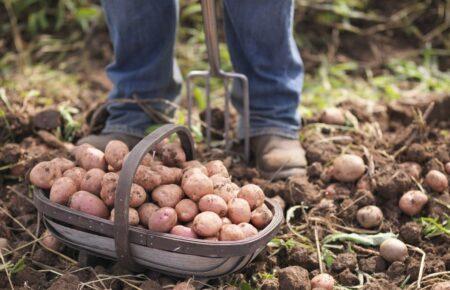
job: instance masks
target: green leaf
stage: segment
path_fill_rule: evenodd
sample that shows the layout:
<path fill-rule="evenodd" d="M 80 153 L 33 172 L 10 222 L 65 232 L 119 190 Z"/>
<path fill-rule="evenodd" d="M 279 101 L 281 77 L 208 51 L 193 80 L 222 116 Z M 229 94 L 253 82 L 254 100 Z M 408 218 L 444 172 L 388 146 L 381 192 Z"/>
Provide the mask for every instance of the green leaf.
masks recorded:
<path fill-rule="evenodd" d="M 345 233 L 335 233 L 337 234 L 332 234 L 325 237 L 322 241 L 323 244 L 327 244 L 332 243 L 338 241 L 350 241 L 359 244 L 367 246 L 378 246 L 387 239 L 391 238 L 395 238 L 398 236 L 393 233 L 380 233 L 372 235 L 366 234 L 361 234 L 353 233 L 349 234 Z"/>
<path fill-rule="evenodd" d="M 14 274 L 15 273 L 21 272 L 25 267 L 26 266 L 25 261 L 25 256 L 24 256 L 18 260 L 16 264 L 12 267 L 11 272 L 12 273 Z"/>
<path fill-rule="evenodd" d="M 239 287 L 241 290 L 253 290 L 253 289 L 249 283 L 247 282 L 242 282 Z"/>

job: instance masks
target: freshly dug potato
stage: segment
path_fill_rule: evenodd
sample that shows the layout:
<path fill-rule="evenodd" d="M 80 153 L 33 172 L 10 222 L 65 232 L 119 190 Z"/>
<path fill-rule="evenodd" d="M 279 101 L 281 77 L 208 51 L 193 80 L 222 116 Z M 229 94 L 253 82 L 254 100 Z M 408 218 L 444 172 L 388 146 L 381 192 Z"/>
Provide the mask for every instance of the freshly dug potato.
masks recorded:
<path fill-rule="evenodd" d="M 404 170 L 409 176 L 414 178 L 417 180 L 419 180 L 422 172 L 422 168 L 419 163 L 413 162 L 406 162 L 399 164 L 400 169 Z"/>
<path fill-rule="evenodd" d="M 392 263 L 393 262 L 398 261 L 403 262 L 408 256 L 408 250 L 405 244 L 401 241 L 395 238 L 390 238 L 381 243 L 380 248 L 380 253 L 383 258 L 387 261 Z"/>
<path fill-rule="evenodd" d="M 104 203 L 108 206 L 113 206 L 114 202 L 118 179 L 119 179 L 119 175 L 113 172 L 109 172 L 104 175 L 102 179 L 101 186 L 100 196 Z"/>
<path fill-rule="evenodd" d="M 156 205 L 152 203 L 144 203 L 138 208 L 138 212 L 140 223 L 145 226 L 148 226 L 148 222 L 150 217 L 155 211 L 159 209 L 160 208 Z"/>
<path fill-rule="evenodd" d="M 138 225 L 140 221 L 138 211 L 135 209 L 130 207 L 129 210 L 129 215 L 128 220 L 130 225 L 134 226 Z M 114 212 L 115 212 L 113 208 L 110 213 L 110 220 L 113 221 L 114 221 L 115 216 Z"/>
<path fill-rule="evenodd" d="M 209 194 L 204 196 L 199 200 L 198 204 L 200 211 L 204 212 L 205 211 L 210 211 L 215 213 L 222 217 L 225 217 L 227 213 L 228 208 L 227 207 L 227 203 L 220 197 L 216 195 L 212 194 Z"/>
<path fill-rule="evenodd" d="M 236 241 L 245 239 L 246 237 L 240 226 L 233 224 L 224 224 L 226 225 L 222 225 L 219 235 L 219 240 L 222 241 Z"/>
<path fill-rule="evenodd" d="M 334 125 L 345 125 L 346 119 L 344 114 L 342 110 L 338 108 L 332 107 L 333 108 L 328 108 L 323 111 L 320 117 L 320 120 L 322 123 Z"/>
<path fill-rule="evenodd" d="M 169 232 L 177 223 L 177 215 L 176 211 L 172 208 L 168 207 L 164 207 L 157 210 L 151 215 L 149 220 L 148 223 L 148 228 L 151 230 L 158 232 Z"/>
<path fill-rule="evenodd" d="M 204 240 L 211 241 L 219 241 L 219 240 L 218 236 L 211 236 L 213 237 L 208 237 L 204 238 Z"/>
<path fill-rule="evenodd" d="M 450 174 L 450 162 L 447 162 L 445 165 L 445 169 L 447 174 Z"/>
<path fill-rule="evenodd" d="M 162 185 L 167 184 L 180 184 L 182 176 L 182 171 L 180 168 L 172 167 L 168 167 L 161 164 L 154 164 L 149 168 L 155 172 L 157 172 L 161 177 L 161 183 Z"/>
<path fill-rule="evenodd" d="M 226 182 L 228 183 L 221 183 L 218 185 L 214 187 L 214 189 L 213 193 L 219 196 L 227 202 L 228 202 L 232 199 L 237 197 L 240 189 L 239 188 L 236 184 L 230 181 Z"/>
<path fill-rule="evenodd" d="M 356 216 L 357 220 L 361 226 L 367 229 L 377 227 L 380 225 L 383 219 L 383 214 L 380 208 L 376 206 L 372 205 L 368 205 L 359 209 Z"/>
<path fill-rule="evenodd" d="M 269 199 L 275 203 L 278 203 L 283 211 L 284 211 L 286 207 L 286 203 L 283 198 L 278 195 L 275 196 Z"/>
<path fill-rule="evenodd" d="M 71 151 L 71 155 L 77 160 L 79 159 L 81 155 L 83 155 L 86 149 L 89 148 L 95 148 L 91 145 L 86 143 L 74 147 Z"/>
<path fill-rule="evenodd" d="M 63 174 L 64 177 L 68 177 L 72 179 L 75 183 L 76 184 L 78 189 L 81 187 L 81 183 L 86 173 L 86 170 L 80 167 L 75 167 L 65 171 Z"/>
<path fill-rule="evenodd" d="M 207 171 L 206 168 L 200 161 L 196 160 L 192 160 L 184 162 L 183 162 L 180 167 L 185 171 L 189 169 L 194 168 L 196 167 L 201 169 L 205 175 L 207 175 Z"/>
<path fill-rule="evenodd" d="M 42 234 L 41 237 L 42 237 L 41 241 L 44 246 L 55 251 L 59 251 L 63 248 L 63 244 L 58 240 L 54 237 L 50 231 L 46 229 Z"/>
<path fill-rule="evenodd" d="M 202 237 L 212 237 L 216 236 L 219 232 L 222 226 L 222 221 L 221 219 L 216 213 L 207 211 L 199 214 L 194 218 L 193 227 L 192 227 L 196 234 Z"/>
<path fill-rule="evenodd" d="M 89 192 L 94 194 L 99 195 L 102 187 L 102 180 L 105 174 L 106 173 L 102 170 L 98 168 L 94 168 L 87 171 L 82 180 L 80 186 L 80 190 L 88 191 Z"/>
<path fill-rule="evenodd" d="M 259 207 L 252 211 L 251 216 L 251 222 L 256 228 L 261 229 L 268 225 L 271 221 L 273 217 L 273 215 L 269 208 L 265 205 L 263 203 L 263 205 Z"/>
<path fill-rule="evenodd" d="M 168 138 L 166 138 L 164 139 L 155 145 L 153 149 L 156 153 L 160 155 L 162 153 L 163 147 L 167 145 L 169 142 Z"/>
<path fill-rule="evenodd" d="M 422 191 L 416 190 L 412 190 L 407 192 L 400 198 L 399 203 L 399 208 L 406 214 L 410 216 L 413 216 L 419 214 L 428 201 L 428 196 L 424 193 Z"/>
<path fill-rule="evenodd" d="M 151 196 L 153 201 L 158 204 L 159 207 L 174 207 L 183 199 L 184 195 L 183 191 L 180 186 L 179 186 L 175 184 L 170 184 L 166 185 L 161 185 L 153 189 Z"/>
<path fill-rule="evenodd" d="M 230 219 L 226 217 L 222 217 L 222 222 L 223 226 L 225 224 L 232 224 L 231 220 Z"/>
<path fill-rule="evenodd" d="M 192 282 L 188 282 L 190 281 L 186 282 L 183 282 L 177 283 L 173 289 L 171 290 L 194 290 L 196 289 Z"/>
<path fill-rule="evenodd" d="M 258 230 L 252 225 L 248 223 L 241 223 L 237 226 L 239 226 L 244 234 L 245 238 L 248 238 L 254 236 L 258 234 Z"/>
<path fill-rule="evenodd" d="M 150 191 L 161 184 L 161 176 L 156 172 L 145 166 L 139 165 L 135 174 L 133 182 L 143 187 L 145 190 Z"/>
<path fill-rule="evenodd" d="M 88 147 L 81 151 L 79 155 L 78 153 L 76 156 L 76 161 L 79 166 L 86 170 L 89 170 L 93 168 L 98 168 L 104 170 L 106 170 L 107 166 L 104 153 L 98 149 L 93 147 Z"/>
<path fill-rule="evenodd" d="M 229 177 L 229 174 L 227 169 L 221 160 L 215 160 L 208 162 L 205 166 L 209 175 L 210 177 L 214 175 L 221 175 L 225 177 Z"/>
<path fill-rule="evenodd" d="M 243 186 L 240 190 L 237 197 L 247 200 L 252 210 L 260 206 L 264 203 L 265 195 L 261 188 L 258 186 L 254 184 L 248 184 Z"/>
<path fill-rule="evenodd" d="M 193 167 L 182 171 L 182 180 L 185 179 L 186 179 L 195 174 L 202 174 L 206 176 L 207 176 L 207 172 L 206 175 L 201 168 L 197 167 Z"/>
<path fill-rule="evenodd" d="M 109 210 L 100 198 L 95 195 L 85 191 L 79 191 L 74 193 L 71 197 L 69 201 L 69 206 L 70 208 L 84 212 L 88 214 L 107 219 L 109 216 Z"/>
<path fill-rule="evenodd" d="M 213 185 L 211 180 L 205 175 L 198 173 L 192 175 L 187 178 L 183 178 L 182 183 L 182 188 L 185 194 L 194 201 L 198 201 L 202 197 L 208 194 L 213 194 Z"/>
<path fill-rule="evenodd" d="M 49 197 L 50 201 L 54 202 L 59 204 L 66 205 L 72 195 L 77 191 L 77 187 L 75 183 L 71 178 L 67 177 L 61 177 L 56 180 L 51 188 Z"/>
<path fill-rule="evenodd" d="M 199 212 L 199 210 L 197 204 L 193 201 L 189 199 L 182 199 L 175 207 L 175 209 L 177 213 L 178 220 L 181 222 L 189 222 L 193 221 L 195 217 Z"/>
<path fill-rule="evenodd" d="M 147 199 L 147 195 L 144 189 L 144 188 L 137 184 L 133 183 L 131 187 L 129 202 L 129 206 L 134 208 L 138 207 L 144 203 Z"/>
<path fill-rule="evenodd" d="M 49 162 L 52 162 L 55 166 L 59 167 L 61 172 L 63 172 L 71 168 L 73 168 L 75 167 L 75 163 L 67 158 L 58 157 L 53 159 Z"/>
<path fill-rule="evenodd" d="M 171 229 L 170 233 L 175 235 L 187 238 L 191 238 L 194 239 L 198 238 L 197 234 L 190 228 L 186 226 L 180 225 L 176 225 Z"/>
<path fill-rule="evenodd" d="M 225 177 L 219 174 L 215 174 L 215 175 L 210 176 L 210 178 L 213 183 L 214 188 L 215 190 L 217 186 L 218 187 L 225 185 L 224 184 L 232 182 L 230 181 L 232 180 L 228 177 Z"/>
<path fill-rule="evenodd" d="M 129 153 L 129 149 L 127 145 L 123 142 L 118 140 L 111 140 L 106 146 L 105 150 L 104 157 L 107 163 L 115 169 L 114 171 L 120 170 L 124 161 L 125 156 Z"/>
<path fill-rule="evenodd" d="M 442 172 L 435 170 L 430 170 L 427 174 L 425 178 L 425 184 L 435 191 L 440 193 L 441 192 L 445 191 L 448 187 L 448 180 L 446 176 Z"/>
<path fill-rule="evenodd" d="M 326 273 L 321 273 L 323 274 L 319 274 L 312 279 L 311 280 L 311 288 L 314 289 L 333 290 L 335 282 L 334 278 L 330 275 Z"/>
<path fill-rule="evenodd" d="M 332 172 L 335 179 L 342 182 L 353 182 L 357 180 L 364 174 L 365 170 L 365 166 L 364 162 L 362 158 L 356 155 L 350 154 L 344 154 L 337 157 L 333 162 L 333 168 Z"/>
<path fill-rule="evenodd" d="M 250 222 L 251 216 L 251 210 L 250 206 L 246 200 L 239 198 L 232 198 L 228 203 L 228 218 L 235 224 L 246 223 Z"/>
<path fill-rule="evenodd" d="M 161 159 L 164 165 L 171 167 L 176 167 L 174 166 L 180 165 L 186 161 L 186 157 L 185 153 L 183 149 L 179 143 L 171 143 L 164 145 L 161 151 Z"/>
<path fill-rule="evenodd" d="M 140 165 L 148 167 L 150 167 L 155 164 L 156 160 L 155 162 L 152 154 L 148 153 L 147 154 L 146 153 L 141 161 Z M 127 159 L 129 155 L 129 153 L 127 153 L 123 159 L 122 165 L 123 167 L 123 165 Z"/>
<path fill-rule="evenodd" d="M 9 247 L 9 243 L 8 239 L 4 238 L 0 238 L 0 250 L 4 249 L 8 249 Z"/>
<path fill-rule="evenodd" d="M 35 166 L 34 166 L 29 175 L 29 178 L 32 184 L 43 189 L 50 189 L 55 181 L 55 180 L 59 178 L 62 174 L 59 167 L 55 166 L 52 162 L 45 161 L 39 163 Z"/>

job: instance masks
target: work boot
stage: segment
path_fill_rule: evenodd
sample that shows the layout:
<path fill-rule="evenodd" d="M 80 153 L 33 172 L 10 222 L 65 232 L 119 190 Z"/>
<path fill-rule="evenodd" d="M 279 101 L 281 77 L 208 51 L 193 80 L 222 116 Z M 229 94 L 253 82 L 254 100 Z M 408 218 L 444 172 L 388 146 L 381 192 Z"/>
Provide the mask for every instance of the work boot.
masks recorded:
<path fill-rule="evenodd" d="M 130 150 L 141 140 L 141 138 L 123 133 L 102 133 L 98 135 L 89 135 L 78 140 L 77 145 L 80 145 L 86 143 L 91 145 L 102 151 L 104 151 L 109 141 L 114 140 L 119 140 L 127 144 Z"/>
<path fill-rule="evenodd" d="M 262 136 L 251 137 L 251 144 L 252 152 L 255 158 L 257 169 L 264 178 L 269 179 L 284 179 L 290 176 L 297 175 L 305 175 L 307 162 L 305 156 L 305 152 L 298 139 L 291 139 L 274 135 L 262 135 Z"/>

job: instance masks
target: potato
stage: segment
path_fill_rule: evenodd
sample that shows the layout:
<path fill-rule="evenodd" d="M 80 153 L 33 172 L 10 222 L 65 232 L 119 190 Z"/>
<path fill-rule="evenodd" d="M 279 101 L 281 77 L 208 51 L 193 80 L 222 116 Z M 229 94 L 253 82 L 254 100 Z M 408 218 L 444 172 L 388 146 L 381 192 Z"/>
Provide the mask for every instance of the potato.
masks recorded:
<path fill-rule="evenodd" d="M 93 148 L 95 147 L 87 143 L 85 143 L 74 147 L 71 151 L 71 155 L 76 159 L 74 160 L 78 160 L 84 153 L 87 148 Z"/>
<path fill-rule="evenodd" d="M 214 236 L 212 237 L 208 237 L 204 238 L 204 240 L 211 241 L 219 241 L 219 240 L 218 236 Z"/>
<path fill-rule="evenodd" d="M 222 217 L 226 216 L 228 208 L 227 207 L 227 203 L 220 197 L 216 195 L 212 194 L 209 194 L 204 196 L 199 200 L 198 204 L 200 211 L 204 212 L 205 211 L 209 211 L 214 212 L 220 216 Z"/>
<path fill-rule="evenodd" d="M 254 236 L 258 234 L 258 230 L 252 225 L 248 223 L 241 223 L 237 226 L 239 226 L 244 234 L 245 238 L 248 238 Z"/>
<path fill-rule="evenodd" d="M 153 201 L 158 204 L 159 207 L 174 207 L 183 199 L 184 195 L 183 191 L 180 186 L 179 186 L 175 184 L 169 184 L 167 185 L 161 185 L 155 188 L 152 192 L 151 196 Z"/>
<path fill-rule="evenodd" d="M 328 108 L 323 111 L 320 117 L 320 122 L 327 124 L 336 125 L 345 125 L 346 121 L 345 115 L 344 114 L 342 110 L 338 108 L 332 107 L 333 108 Z"/>
<path fill-rule="evenodd" d="M 222 217 L 222 222 L 223 226 L 225 224 L 232 224 L 231 220 L 230 219 L 226 217 Z"/>
<path fill-rule="evenodd" d="M 146 153 L 141 161 L 140 165 L 144 166 L 149 167 L 155 164 L 156 161 L 154 161 L 153 155 L 149 153 Z M 127 159 L 130 153 L 127 153 L 123 159 L 122 165 L 123 167 L 123 165 Z"/>
<path fill-rule="evenodd" d="M 399 164 L 400 169 L 401 169 L 406 172 L 409 176 L 416 179 L 417 180 L 419 180 L 420 177 L 422 172 L 422 168 L 419 163 L 413 162 L 406 162 Z"/>
<path fill-rule="evenodd" d="M 280 204 L 281 209 L 284 211 L 286 207 L 286 203 L 283 198 L 278 195 L 275 196 L 269 199 L 273 202 L 278 204 L 279 206 Z"/>
<path fill-rule="evenodd" d="M 177 215 L 176 211 L 172 208 L 168 207 L 164 207 L 157 210 L 151 215 L 149 220 L 148 223 L 148 228 L 151 230 L 158 232 L 169 232 L 177 223 Z"/>
<path fill-rule="evenodd" d="M 356 216 L 357 220 L 361 226 L 367 229 L 377 227 L 380 225 L 383 220 L 383 214 L 381 210 L 381 209 L 376 206 L 372 205 L 368 205 L 368 206 L 363 207 L 358 210 Z"/>
<path fill-rule="evenodd" d="M 108 209 L 101 199 L 95 195 L 85 191 L 78 191 L 73 194 L 69 200 L 69 207 L 76 210 L 84 212 L 88 214 L 107 219 L 109 217 L 109 213 Z"/>
<path fill-rule="evenodd" d="M 182 179 L 186 179 L 195 174 L 202 174 L 206 176 L 207 176 L 207 173 L 205 174 L 202 169 L 197 167 L 192 167 L 194 168 L 188 168 L 187 170 L 183 170 Z"/>
<path fill-rule="evenodd" d="M 450 174 L 450 162 L 447 162 L 445 165 L 445 170 L 447 174 Z"/>
<path fill-rule="evenodd" d="M 194 283 L 187 281 L 189 282 L 183 282 L 177 283 L 173 289 L 171 290 L 194 290 L 196 289 L 193 284 Z"/>
<path fill-rule="evenodd" d="M 56 180 L 51 188 L 49 197 L 50 201 L 54 202 L 59 204 L 66 205 L 72 195 L 77 191 L 77 187 L 75 183 L 71 178 L 67 177 L 61 177 Z"/>
<path fill-rule="evenodd" d="M 215 190 L 217 186 L 218 187 L 223 186 L 223 185 L 231 182 L 231 179 L 229 177 L 225 177 L 219 174 L 215 174 L 215 175 L 210 176 L 210 178 L 213 183 L 214 188 Z"/>
<path fill-rule="evenodd" d="M 72 161 L 68 159 L 60 157 L 59 157 L 52 159 L 50 162 L 54 164 L 55 166 L 59 167 L 61 172 L 63 172 L 67 170 L 75 167 L 75 163 Z"/>
<path fill-rule="evenodd" d="M 102 187 L 102 180 L 105 174 L 106 173 L 102 170 L 98 168 L 93 168 L 86 172 L 86 173 L 81 181 L 80 188 L 80 190 L 87 191 L 94 194 L 99 195 Z"/>
<path fill-rule="evenodd" d="M 157 154 L 161 154 L 164 146 L 166 146 L 169 142 L 168 138 L 165 138 L 155 145 L 153 149 Z"/>
<path fill-rule="evenodd" d="M 256 228 L 261 229 L 268 225 L 271 221 L 273 217 L 273 213 L 270 210 L 266 205 L 262 205 L 254 210 L 251 214 L 251 222 Z"/>
<path fill-rule="evenodd" d="M 109 172 L 104 175 L 102 179 L 101 186 L 100 196 L 104 203 L 108 206 L 113 206 L 114 202 L 118 179 L 119 179 L 119 175 L 113 172 Z"/>
<path fill-rule="evenodd" d="M 0 238 L 0 250 L 8 249 L 9 247 L 9 243 L 8 239 L 4 238 Z"/>
<path fill-rule="evenodd" d="M 155 172 L 157 172 L 161 177 L 161 184 L 180 184 L 182 176 L 182 170 L 179 168 L 173 167 L 169 167 L 159 164 L 154 164 L 149 168 Z"/>
<path fill-rule="evenodd" d="M 400 198 L 399 203 L 399 207 L 402 211 L 404 213 L 410 216 L 413 216 L 419 214 L 425 205 L 428 201 L 428 196 L 424 193 L 422 191 L 416 190 L 412 190 L 407 192 Z"/>
<path fill-rule="evenodd" d="M 178 220 L 181 222 L 188 222 L 193 221 L 195 217 L 199 212 L 199 210 L 197 204 L 193 201 L 189 199 L 182 199 L 175 207 L 175 209 L 177 213 Z"/>
<path fill-rule="evenodd" d="M 353 182 L 357 180 L 364 174 L 365 170 L 365 166 L 364 162 L 362 158 L 356 155 L 350 154 L 344 154 L 337 157 L 333 162 L 333 166 L 332 173 L 334 178 L 339 181 L 344 182 Z"/>
<path fill-rule="evenodd" d="M 326 273 L 322 273 L 320 274 L 319 274 L 312 279 L 311 280 L 311 288 L 314 289 L 319 288 L 325 290 L 333 290 L 335 282 L 334 278 L 330 275 Z"/>
<path fill-rule="evenodd" d="M 190 228 L 182 225 L 177 225 L 173 227 L 170 232 L 171 234 L 187 238 L 191 238 L 194 239 L 198 238 L 197 234 Z"/>
<path fill-rule="evenodd" d="M 137 184 L 133 183 L 131 188 L 129 202 L 129 206 L 134 208 L 138 207 L 144 203 L 147 199 L 147 195 L 144 189 L 144 188 Z"/>
<path fill-rule="evenodd" d="M 183 172 L 193 168 L 197 168 L 200 169 L 203 174 L 208 175 L 208 172 L 206 168 L 200 161 L 196 160 L 191 160 L 189 161 L 183 162 L 181 165 L 182 170 L 183 168 Z"/>
<path fill-rule="evenodd" d="M 59 240 L 55 238 L 51 232 L 47 229 L 42 233 L 41 237 L 41 241 L 44 246 L 52 250 L 56 251 L 60 251 L 63 247 L 64 246 Z"/>
<path fill-rule="evenodd" d="M 226 225 L 222 225 L 219 235 L 219 240 L 222 241 L 236 241 L 245 239 L 245 235 L 243 231 L 242 232 L 242 228 L 237 225 L 233 224 L 224 224 Z"/>
<path fill-rule="evenodd" d="M 41 162 L 34 166 L 29 175 L 29 178 L 32 184 L 43 189 L 50 189 L 57 178 L 61 177 L 61 172 L 59 167 L 55 166 L 52 162 L 45 161 Z"/>
<path fill-rule="evenodd" d="M 448 187 L 448 180 L 446 176 L 442 172 L 435 170 L 430 170 L 427 174 L 425 178 L 425 184 L 427 185 L 433 190 L 440 193 L 441 192 L 445 191 Z"/>
<path fill-rule="evenodd" d="M 114 171 L 120 170 L 124 161 L 125 156 L 129 153 L 129 149 L 127 145 L 123 142 L 118 140 L 113 140 L 107 143 L 105 150 L 104 157 L 107 163 L 115 169 Z"/>
<path fill-rule="evenodd" d="M 237 197 L 240 190 L 238 186 L 230 181 L 226 182 L 228 183 L 219 183 L 214 189 L 213 193 L 219 196 L 227 202 L 228 202 L 232 199 Z"/>
<path fill-rule="evenodd" d="M 450 281 L 445 281 L 443 282 L 439 282 L 434 284 L 430 290 L 446 290 L 450 289 Z"/>
<path fill-rule="evenodd" d="M 160 154 L 161 154 L 161 159 L 164 165 L 171 167 L 176 167 L 174 166 L 180 165 L 186 161 L 186 157 L 185 153 L 183 149 L 179 143 L 170 143 L 163 146 L 163 147 Z"/>
<path fill-rule="evenodd" d="M 193 227 L 192 227 L 196 234 L 202 237 L 211 237 L 216 236 L 219 232 L 222 226 L 222 221 L 220 217 L 216 213 L 207 211 L 199 214 L 194 218 Z"/>
<path fill-rule="evenodd" d="M 264 202 L 265 197 L 264 193 L 260 187 L 254 184 L 248 184 L 243 186 L 240 190 L 237 197 L 247 200 L 250 206 L 251 210 L 252 210 L 262 205 Z"/>
<path fill-rule="evenodd" d="M 186 195 L 194 201 L 198 201 L 202 197 L 208 194 L 213 194 L 213 185 L 211 180 L 205 175 L 198 173 L 192 175 L 187 178 L 183 178 L 182 183 L 182 188 Z"/>
<path fill-rule="evenodd" d="M 405 261 L 408 255 L 408 250 L 405 244 L 401 241 L 395 238 L 390 238 L 381 243 L 380 248 L 380 253 L 383 258 L 387 261 L 392 263 L 393 262 L 398 261 L 402 262 Z"/>
<path fill-rule="evenodd" d="M 140 223 L 145 226 L 148 226 L 148 222 L 150 217 L 155 211 L 159 209 L 159 208 L 156 204 L 150 203 L 144 203 L 138 208 L 138 212 Z"/>
<path fill-rule="evenodd" d="M 128 212 L 129 218 L 128 216 L 129 225 L 135 226 L 139 224 L 140 221 L 138 211 L 135 209 L 130 207 Z M 110 217 L 109 219 L 114 222 L 115 217 L 114 210 L 113 208 L 110 213 Z"/>
<path fill-rule="evenodd" d="M 243 222 L 247 223 L 250 222 L 251 216 L 251 210 L 249 205 L 247 201 L 243 199 L 239 198 L 232 198 L 228 203 L 228 218 L 235 224 L 243 223 Z"/>
<path fill-rule="evenodd" d="M 64 177 L 68 177 L 72 179 L 75 183 L 76 184 L 78 189 L 81 187 L 81 183 L 86 173 L 86 170 L 80 167 L 75 167 L 65 171 L 63 174 Z"/>
<path fill-rule="evenodd" d="M 225 177 L 229 177 L 229 174 L 227 169 L 221 160 L 215 160 L 208 162 L 205 166 L 207 170 L 208 176 L 219 175 L 221 175 Z"/>
<path fill-rule="evenodd" d="M 133 182 L 143 187 L 145 190 L 150 191 L 161 184 L 161 176 L 156 172 L 145 166 L 139 165 L 135 174 Z"/>
<path fill-rule="evenodd" d="M 86 170 L 89 170 L 93 168 L 98 168 L 104 170 L 108 167 L 106 165 L 105 155 L 103 152 L 96 148 L 92 147 L 88 147 L 83 150 L 83 151 L 76 155 L 76 161 L 79 166 Z"/>

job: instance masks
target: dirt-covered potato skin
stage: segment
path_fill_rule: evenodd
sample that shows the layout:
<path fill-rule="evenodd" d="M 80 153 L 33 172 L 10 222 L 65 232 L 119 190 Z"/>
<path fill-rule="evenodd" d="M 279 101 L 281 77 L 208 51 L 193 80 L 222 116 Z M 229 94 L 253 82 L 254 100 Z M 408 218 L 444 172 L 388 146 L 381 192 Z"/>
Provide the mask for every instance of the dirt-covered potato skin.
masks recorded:
<path fill-rule="evenodd" d="M 344 154 L 339 156 L 333 161 L 332 174 L 335 179 L 342 182 L 353 182 L 357 180 L 364 174 L 365 170 L 365 166 L 364 162 L 362 158 L 356 155 L 350 154 Z"/>
<path fill-rule="evenodd" d="M 245 239 L 246 237 L 243 231 L 242 232 L 242 228 L 237 225 L 233 224 L 224 224 L 226 225 L 222 225 L 219 235 L 219 240 L 222 241 L 237 241 Z"/>
<path fill-rule="evenodd" d="M 214 212 L 220 216 L 221 217 L 225 217 L 227 213 L 228 207 L 226 202 L 219 196 L 213 194 L 209 194 L 204 196 L 199 200 L 198 204 L 200 211 L 204 212 L 205 211 L 209 211 Z"/>
<path fill-rule="evenodd" d="M 196 173 L 185 178 L 183 176 L 182 184 L 182 188 L 185 194 L 194 201 L 198 201 L 202 197 L 208 194 L 212 194 L 214 190 L 213 189 L 213 185 L 211 180 L 207 176 L 200 173 Z"/>
<path fill-rule="evenodd" d="M 129 225 L 136 226 L 138 225 L 140 221 L 138 211 L 135 209 L 130 207 L 129 209 L 128 216 Z M 115 220 L 115 212 L 113 208 L 110 213 L 110 220 L 113 221 Z"/>
<path fill-rule="evenodd" d="M 193 221 L 195 217 L 199 212 L 199 209 L 197 204 L 193 201 L 189 199 L 182 199 L 175 207 L 175 209 L 177 213 L 178 219 L 180 222 L 184 222 L 187 223 Z"/>
<path fill-rule="evenodd" d="M 61 177 L 61 169 L 51 162 L 49 161 L 45 161 L 39 163 L 30 171 L 29 178 L 32 184 L 40 188 L 45 189 L 50 189 L 57 178 Z"/>
<path fill-rule="evenodd" d="M 214 160 L 205 164 L 205 168 L 206 166 L 208 176 L 219 175 L 226 177 L 229 177 L 229 174 L 227 169 L 221 160 Z"/>
<path fill-rule="evenodd" d="M 109 210 L 100 198 L 95 195 L 85 191 L 76 191 L 71 197 L 69 201 L 69 206 L 70 208 L 84 212 L 88 214 L 107 219 L 109 216 Z"/>
<path fill-rule="evenodd" d="M 263 204 L 263 205 L 255 209 L 251 214 L 251 223 L 258 229 L 262 229 L 268 225 L 271 221 L 273 217 L 273 214 L 267 206 Z"/>
<path fill-rule="evenodd" d="M 192 228 L 186 226 L 180 225 L 176 225 L 171 229 L 170 233 L 174 235 L 181 236 L 181 237 L 194 239 L 198 238 L 197 234 L 194 232 Z"/>
<path fill-rule="evenodd" d="M 133 183 L 131 187 L 129 201 L 129 206 L 133 208 L 139 207 L 141 205 L 147 200 L 147 195 L 144 189 L 144 188 L 137 184 Z"/>
<path fill-rule="evenodd" d="M 358 223 L 363 227 L 367 229 L 378 227 L 382 222 L 383 220 L 383 214 L 381 210 L 381 209 L 376 206 L 372 205 L 368 205 L 368 206 L 363 207 L 358 210 L 356 216 Z"/>
<path fill-rule="evenodd" d="M 241 223 L 237 226 L 239 226 L 244 234 L 245 238 L 249 238 L 250 237 L 255 236 L 258 234 L 258 230 L 252 225 L 249 223 Z"/>
<path fill-rule="evenodd" d="M 251 216 L 251 210 L 250 206 L 246 200 L 245 199 L 237 198 L 232 198 L 228 203 L 228 218 L 235 224 L 246 223 L 250 222 Z"/>
<path fill-rule="evenodd" d="M 252 210 L 264 204 L 265 195 L 261 188 L 258 186 L 254 184 L 248 184 L 243 186 L 240 190 L 238 194 L 238 197 L 247 200 Z"/>
<path fill-rule="evenodd" d="M 156 172 L 152 170 L 148 167 L 141 165 L 139 165 L 135 174 L 133 182 L 143 187 L 146 191 L 150 191 L 161 184 L 161 176 Z"/>
<path fill-rule="evenodd" d="M 170 143 L 163 146 L 160 155 L 161 155 L 161 159 L 164 165 L 171 167 L 179 166 L 180 165 L 186 161 L 186 156 L 184 151 L 180 144 L 175 142 L 176 143 Z"/>
<path fill-rule="evenodd" d="M 102 187 L 102 180 L 105 174 L 105 173 L 102 169 L 96 168 L 94 168 L 87 171 L 82 180 L 80 186 L 80 190 L 88 191 L 89 192 L 94 194 L 99 195 Z"/>
<path fill-rule="evenodd" d="M 161 185 L 153 189 L 151 196 L 153 201 L 160 207 L 174 207 L 183 199 L 184 195 L 183 191 L 181 187 L 175 184 L 170 184 L 166 185 Z"/>
<path fill-rule="evenodd" d="M 66 158 L 60 157 L 59 157 L 52 159 L 50 162 L 54 164 L 55 166 L 59 167 L 61 172 L 63 172 L 71 168 L 73 168 L 76 166 L 74 162 Z"/>
<path fill-rule="evenodd" d="M 76 184 L 77 185 L 77 189 L 81 187 L 81 183 L 86 173 L 86 170 L 83 168 L 79 167 L 75 167 L 67 170 L 62 174 L 64 175 L 62 176 L 71 178 Z"/>
<path fill-rule="evenodd" d="M 116 173 L 112 172 L 109 172 L 104 175 L 102 179 L 100 196 L 104 203 L 108 206 L 113 206 L 114 204 L 115 194 L 119 177 L 120 176 Z"/>
<path fill-rule="evenodd" d="M 60 204 L 65 205 L 67 204 L 71 196 L 77 191 L 77 187 L 75 183 L 71 178 L 67 177 L 61 177 L 54 181 L 52 188 L 51 186 L 49 197 L 50 201 Z"/>
<path fill-rule="evenodd" d="M 157 210 L 151 215 L 149 220 L 148 223 L 148 228 L 151 230 L 158 232 L 169 232 L 177 223 L 177 215 L 176 211 L 172 208 L 168 207 L 164 207 Z"/>
<path fill-rule="evenodd" d="M 129 152 L 129 148 L 128 147 L 124 142 L 117 140 L 111 140 L 107 145 L 105 149 L 104 157 L 108 165 L 112 166 L 114 168 L 114 172 L 115 171 L 121 170 L 124 159 Z"/>
<path fill-rule="evenodd" d="M 399 207 L 402 211 L 404 213 L 407 215 L 412 216 L 419 214 L 428 201 L 428 196 L 424 193 L 422 191 L 416 190 L 411 190 L 402 195 L 402 196 L 399 201 Z"/>
<path fill-rule="evenodd" d="M 78 154 L 77 152 L 76 159 L 76 163 L 81 167 L 86 170 L 89 170 L 93 168 L 98 168 L 104 170 L 108 169 L 107 168 L 107 164 L 105 159 L 105 155 L 103 152 L 96 148 L 92 147 L 88 147 Z"/>
<path fill-rule="evenodd" d="M 202 237 L 211 237 L 216 236 L 219 232 L 222 226 L 222 221 L 220 217 L 216 213 L 207 211 L 199 214 L 195 217 L 193 223 L 193 227 L 192 227 L 196 234 Z"/>
<path fill-rule="evenodd" d="M 182 169 L 174 167 L 168 167 L 161 164 L 152 164 L 150 168 L 155 172 L 159 174 L 161 178 L 161 183 L 162 185 L 171 184 L 179 184 L 181 183 L 182 173 Z"/>
<path fill-rule="evenodd" d="M 140 223 L 145 226 L 148 227 L 148 222 L 150 217 L 155 211 L 159 209 L 159 208 L 156 204 L 148 202 L 143 204 L 138 208 L 139 220 L 140 218 Z"/>

